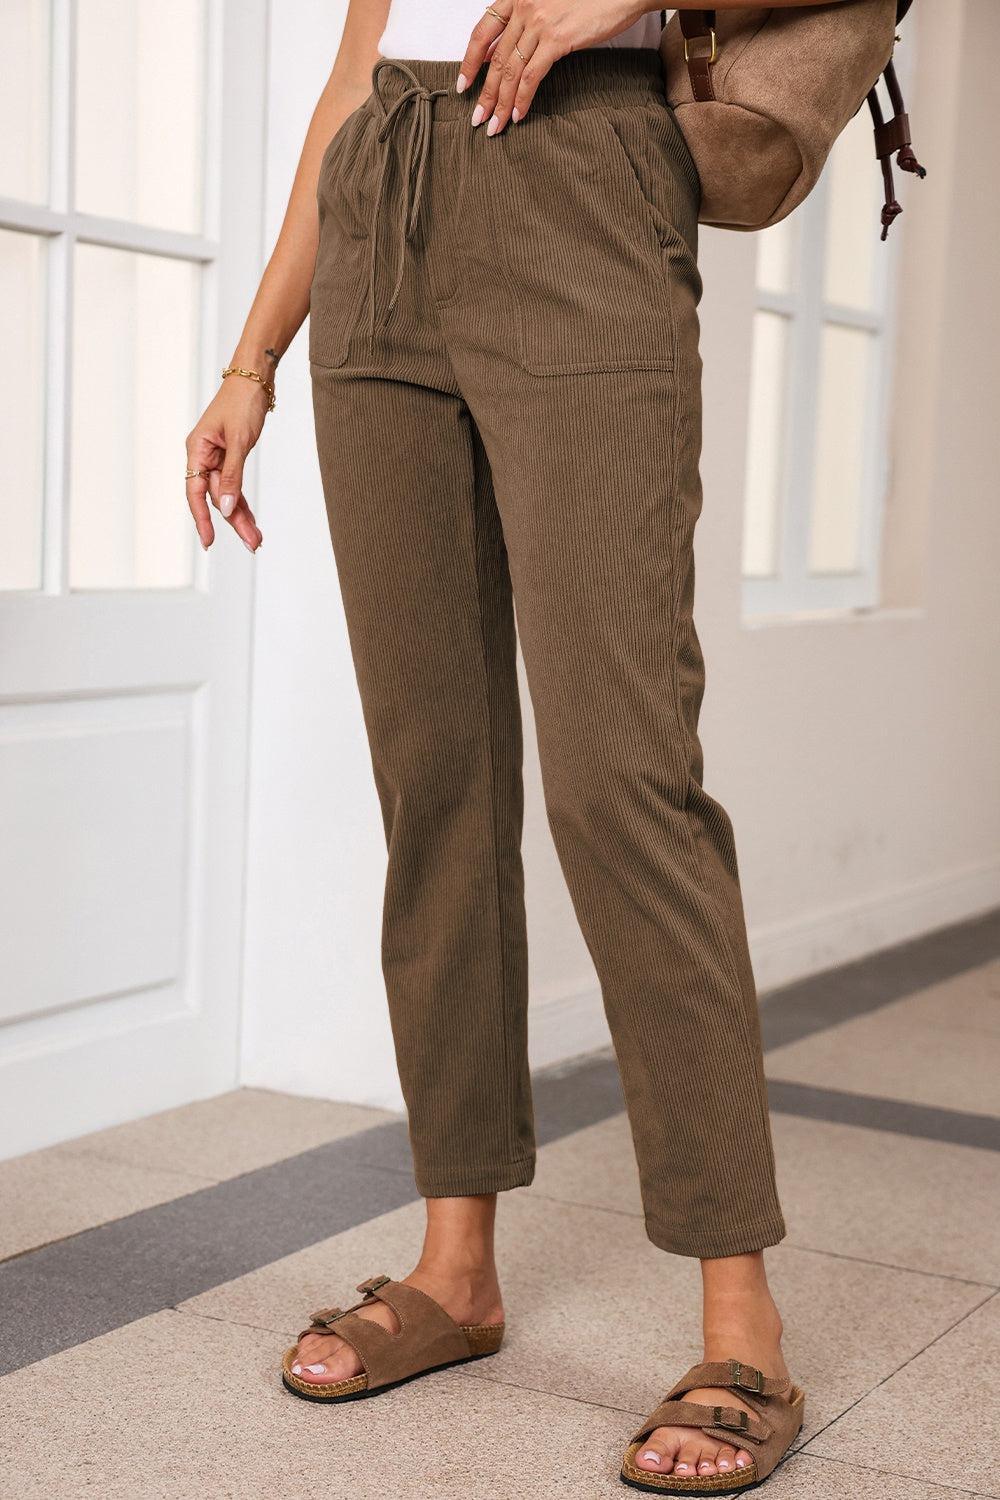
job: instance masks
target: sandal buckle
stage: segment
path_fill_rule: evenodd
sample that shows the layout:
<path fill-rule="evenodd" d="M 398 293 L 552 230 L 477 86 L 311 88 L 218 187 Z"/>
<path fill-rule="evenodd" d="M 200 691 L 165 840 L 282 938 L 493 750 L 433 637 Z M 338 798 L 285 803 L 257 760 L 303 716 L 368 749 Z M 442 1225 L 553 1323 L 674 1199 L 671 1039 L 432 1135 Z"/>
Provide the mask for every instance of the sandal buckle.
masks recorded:
<path fill-rule="evenodd" d="M 344 1315 L 344 1311 L 338 1307 L 321 1309 L 310 1315 L 312 1325 L 319 1327 L 328 1327 Z"/>
<path fill-rule="evenodd" d="M 763 1394 L 765 1378 L 760 1370 L 744 1364 L 732 1358 L 729 1362 L 732 1384 L 738 1388 L 752 1393 Z"/>
<path fill-rule="evenodd" d="M 372 1295 L 379 1289 L 390 1281 L 390 1277 L 386 1275 L 379 1275 L 370 1278 L 357 1286 L 356 1290 L 367 1296 Z"/>
<path fill-rule="evenodd" d="M 716 1406 L 713 1409 L 714 1426 L 743 1433 L 749 1432 L 749 1415 L 744 1409 Z"/>

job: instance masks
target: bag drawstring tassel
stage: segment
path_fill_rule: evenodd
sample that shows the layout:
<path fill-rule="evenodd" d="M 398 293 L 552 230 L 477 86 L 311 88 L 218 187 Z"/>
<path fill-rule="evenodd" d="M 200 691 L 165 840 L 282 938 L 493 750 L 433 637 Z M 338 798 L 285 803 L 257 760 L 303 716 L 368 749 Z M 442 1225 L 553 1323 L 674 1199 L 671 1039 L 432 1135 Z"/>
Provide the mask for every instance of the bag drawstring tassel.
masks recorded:
<path fill-rule="evenodd" d="M 891 58 L 883 73 L 894 112 L 893 117 L 885 122 L 876 88 L 872 88 L 867 97 L 874 125 L 875 151 L 882 168 L 885 200 L 881 212 L 882 240 L 886 240 L 890 226 L 903 210 L 895 196 L 894 182 L 891 157 L 896 152 L 896 163 L 901 170 L 914 173 L 921 179 L 926 178 L 926 170 L 919 162 L 912 149 L 909 122 L 893 62 Z"/>

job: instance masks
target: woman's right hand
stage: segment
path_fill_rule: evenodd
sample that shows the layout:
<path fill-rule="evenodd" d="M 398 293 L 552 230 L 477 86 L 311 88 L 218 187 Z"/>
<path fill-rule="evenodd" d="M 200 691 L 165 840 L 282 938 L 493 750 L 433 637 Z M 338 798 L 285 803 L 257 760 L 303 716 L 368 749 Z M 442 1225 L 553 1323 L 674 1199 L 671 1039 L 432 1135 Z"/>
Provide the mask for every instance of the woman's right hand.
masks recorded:
<path fill-rule="evenodd" d="M 243 471 L 247 457 L 260 436 L 268 409 L 268 396 L 261 386 L 245 377 L 232 375 L 223 380 L 217 393 L 186 439 L 187 469 L 201 473 L 186 480 L 186 497 L 202 546 L 207 550 L 216 536 L 209 505 L 214 506 L 233 528 L 250 551 L 255 552 L 262 542 L 262 534 L 242 491 Z"/>

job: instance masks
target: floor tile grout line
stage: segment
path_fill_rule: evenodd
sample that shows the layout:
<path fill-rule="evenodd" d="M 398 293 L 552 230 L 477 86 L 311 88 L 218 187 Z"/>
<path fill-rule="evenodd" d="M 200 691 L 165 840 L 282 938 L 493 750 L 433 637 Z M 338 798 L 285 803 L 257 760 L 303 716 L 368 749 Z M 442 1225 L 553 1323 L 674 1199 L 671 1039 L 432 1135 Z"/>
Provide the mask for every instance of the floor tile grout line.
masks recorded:
<path fill-rule="evenodd" d="M 1000 1284 L 971 1277 L 888 1262 L 805 1244 L 787 1236 L 780 1243 L 782 1248 L 798 1250 L 804 1253 L 824 1256 L 853 1263 L 977 1287 L 994 1292 L 1000 1291 Z M 639 1223 L 644 1219 L 641 1213 L 599 1204 L 585 1202 L 575 1199 L 563 1198 L 553 1193 L 532 1189 L 532 1196 L 545 1201 L 583 1210 L 609 1214 Z"/>
<path fill-rule="evenodd" d="M 608 1411 L 642 1421 L 643 1413 L 627 1408 L 621 1408 L 611 1403 L 592 1400 L 549 1389 L 491 1375 L 480 1370 L 458 1367 L 452 1372 L 460 1377 L 549 1397 L 555 1399 L 596 1409 Z"/>
<path fill-rule="evenodd" d="M 279 1339 L 290 1338 L 294 1340 L 295 1334 L 286 1329 L 276 1329 L 263 1325 L 249 1323 L 237 1318 L 204 1312 L 187 1307 L 182 1303 L 163 1308 L 161 1311 L 172 1312 L 181 1316 L 194 1318 L 204 1321 L 209 1321 L 271 1335 Z"/>
<path fill-rule="evenodd" d="M 865 1392 L 853 1401 L 837 1416 L 827 1422 L 807 1439 L 799 1451 L 805 1451 L 826 1431 L 860 1405 L 889 1381 L 893 1379 L 942 1339 L 948 1335 L 997 1296 L 997 1292 L 993 1292 L 967 1310 L 950 1325 L 938 1333 L 919 1349 L 908 1356 L 901 1364 L 881 1378 Z M 815 1456 L 822 1457 L 818 1452 Z"/>
<path fill-rule="evenodd" d="M 833 1458 L 818 1454 L 808 1454 L 803 1447 L 796 1450 L 789 1458 L 800 1458 L 813 1463 L 826 1463 L 850 1470 L 878 1475 L 891 1479 L 910 1479 L 919 1477 L 906 1474 L 901 1471 L 886 1469 L 854 1461 Z M 927 1480 L 920 1476 L 918 1482 L 930 1483 L 938 1488 L 949 1490 L 956 1494 L 972 1496 L 977 1500 L 992 1500 L 984 1492 L 974 1491 L 961 1486 L 955 1486 L 939 1479 Z"/>

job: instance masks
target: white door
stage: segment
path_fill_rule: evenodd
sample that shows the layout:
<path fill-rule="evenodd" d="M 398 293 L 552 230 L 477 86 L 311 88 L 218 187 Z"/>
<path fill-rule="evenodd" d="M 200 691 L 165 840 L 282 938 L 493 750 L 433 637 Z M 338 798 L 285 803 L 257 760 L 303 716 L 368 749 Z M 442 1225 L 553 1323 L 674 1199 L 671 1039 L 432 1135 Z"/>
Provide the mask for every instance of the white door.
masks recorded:
<path fill-rule="evenodd" d="M 2 0 L 0 7 L 0 801 L 0 1155 L 9 1155 L 233 1086 L 237 1077 L 249 638 L 253 559 L 224 524 L 210 555 L 200 551 L 184 502 L 184 439 L 235 342 L 260 266 L 267 0 Z"/>

